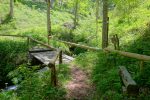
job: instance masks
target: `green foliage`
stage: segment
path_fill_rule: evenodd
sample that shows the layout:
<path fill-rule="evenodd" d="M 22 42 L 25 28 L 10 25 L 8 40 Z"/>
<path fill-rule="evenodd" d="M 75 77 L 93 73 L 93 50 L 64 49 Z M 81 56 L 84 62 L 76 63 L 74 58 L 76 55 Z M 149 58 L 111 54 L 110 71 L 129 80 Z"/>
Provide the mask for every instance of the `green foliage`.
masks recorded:
<path fill-rule="evenodd" d="M 70 69 L 68 64 L 60 64 L 62 65 L 58 65 L 58 80 L 62 82 L 61 85 L 62 85 L 66 84 L 67 80 L 71 79 L 70 78 Z"/>
<path fill-rule="evenodd" d="M 18 99 L 17 94 L 12 91 L 7 91 L 9 92 L 4 92 L 0 93 L 0 99 L 3 100 L 19 100 L 19 97 Z"/>
<path fill-rule="evenodd" d="M 0 78 L 1 80 L 5 80 L 5 81 L 7 80 L 6 76 L 8 73 L 9 72 L 15 69 L 16 66 L 22 63 L 26 62 L 26 53 L 25 53 L 27 50 L 27 46 L 25 42 L 23 41 L 19 41 L 18 39 L 14 40 L 13 38 L 4 38 L 2 39 L 1 37 L 0 46 L 1 46 L 0 51 L 0 56 L 1 54 L 0 59 L 1 59 L 0 68 L 1 71 L 0 74 L 1 77 Z M 5 39 L 9 39 L 10 40 L 5 40 Z"/>
<path fill-rule="evenodd" d="M 96 62 L 97 58 L 98 58 L 97 53 L 90 52 L 87 52 L 79 54 L 76 58 L 76 61 L 75 62 L 81 66 L 81 67 L 86 69 L 87 71 L 89 69 L 90 71 L 90 68 L 93 68 L 93 63 Z"/>
<path fill-rule="evenodd" d="M 38 66 L 33 67 L 35 66 L 33 66 L 31 70 L 31 68 L 28 68 L 28 66 L 24 64 L 22 66 L 21 64 L 18 68 L 17 66 L 17 69 L 13 70 L 14 71 L 9 72 L 8 77 L 10 77 L 14 83 L 14 84 L 18 84 L 22 82 L 23 80 L 28 78 L 31 77 L 33 72 L 37 69 L 38 69 Z"/>
<path fill-rule="evenodd" d="M 0 74 L 0 79 L 5 78 L 8 72 L 12 71 L 9 76 L 13 77 L 13 82 L 21 84 L 17 92 L 20 96 L 16 98 L 16 93 L 8 92 L 0 94 L 0 97 L 4 100 L 9 100 L 11 96 L 14 100 L 19 98 L 24 100 L 29 99 L 35 99 L 40 100 L 49 99 L 53 97 L 56 99 L 59 99 L 64 96 L 64 91 L 61 89 L 57 89 L 50 86 L 50 77 L 49 73 L 46 73 L 41 76 L 39 74 L 31 73 L 34 71 L 23 65 L 19 66 L 19 68 L 13 71 L 17 66 L 25 62 L 26 58 L 26 44 L 24 40 L 8 38 L 10 39 L 5 38 L 0 38 L 0 57 L 1 61 L 0 66 L 1 71 Z M 150 2 L 147 0 L 109 0 L 109 14 L 110 20 L 109 31 L 110 37 L 117 33 L 120 39 L 121 50 L 133 52 L 141 54 L 150 55 L 149 46 L 150 39 L 149 35 L 150 31 L 149 25 L 150 19 L 149 20 L 150 15 L 149 11 L 150 7 Z M 85 69 L 88 71 L 92 71 L 93 75 L 92 78 L 97 90 L 98 94 L 98 98 L 107 99 L 112 99 L 117 100 L 122 99 L 121 91 L 121 87 L 119 78 L 117 66 L 124 65 L 128 68 L 129 71 L 140 86 L 149 86 L 150 84 L 149 78 L 150 72 L 149 73 L 150 63 L 144 63 L 144 71 L 141 73 L 139 73 L 139 63 L 137 60 L 119 56 L 115 54 L 111 54 L 107 55 L 103 53 L 98 54 L 96 53 L 90 53 L 85 50 L 78 48 L 74 48 L 73 54 L 79 54 L 76 61 L 78 63 Z M 74 6 L 75 0 L 67 0 L 65 3 L 64 1 L 62 6 L 58 6 L 58 0 L 56 0 L 55 6 L 51 12 L 52 30 L 52 34 L 56 36 L 57 38 L 91 46 L 101 46 L 101 24 L 99 20 L 99 25 L 98 34 L 96 34 L 95 13 L 94 13 L 96 8 L 94 8 L 95 0 L 80 0 L 79 7 L 79 24 L 75 30 L 72 30 L 71 27 L 73 24 L 74 10 Z M 46 18 L 46 3 L 41 0 L 16 0 L 19 1 L 15 3 L 14 13 L 15 15 L 14 19 L 10 20 L 8 16 L 9 10 L 9 0 L 0 0 L 0 22 L 2 19 L 3 22 L 0 26 L 0 34 L 11 34 L 30 35 L 37 39 L 47 43 Z M 68 77 L 68 67 L 65 65 L 61 65 L 59 72 L 62 73 L 58 75 L 60 79 L 64 82 Z M 62 46 L 63 51 L 66 51 L 70 53 L 69 47 L 62 43 L 50 40 L 50 45 L 58 48 Z M 37 46 L 33 42 L 32 46 Z M 67 22 L 68 26 L 64 27 Z M 143 93 L 140 97 L 144 97 Z"/>
<path fill-rule="evenodd" d="M 108 59 L 110 59 L 110 55 L 108 55 L 104 53 L 99 53 L 98 60 L 95 65 L 93 71 L 93 77 L 92 75 L 93 80 L 96 85 L 96 87 L 98 94 L 100 94 L 101 95 L 103 99 L 108 98 L 108 99 L 111 98 L 115 100 L 121 98 L 122 98 L 121 93 L 121 86 L 120 79 L 118 73 L 118 68 L 112 64 L 114 62 L 110 62 L 112 61 Z M 117 94 L 118 95 L 113 95 L 113 94 Z"/>
<path fill-rule="evenodd" d="M 44 72 L 41 72 L 35 73 L 35 71 L 37 68 L 37 66 L 33 67 L 32 69 L 30 68 L 26 65 L 22 65 L 20 66 L 15 70 L 9 73 L 9 76 L 12 77 L 14 78 L 12 79 L 17 79 L 19 84 L 18 83 L 18 88 L 16 92 L 17 94 L 17 98 L 18 96 L 19 100 L 29 100 L 27 99 L 32 100 L 63 100 L 65 96 L 65 90 L 64 92 L 63 88 L 55 87 L 51 86 L 50 73 L 49 73 L 50 71 L 48 70 Z"/>
<path fill-rule="evenodd" d="M 8 6 L 9 8 L 9 4 L 8 0 L 0 0 L 0 21 L 4 19 L 5 19 L 5 17 L 8 13 L 7 12 L 9 11 Z"/>
<path fill-rule="evenodd" d="M 19 88 L 18 91 L 18 95 L 20 96 L 21 100 L 27 100 L 25 99 L 36 100 L 54 100 L 58 99 L 60 100 L 64 98 L 64 94 L 65 94 L 63 90 L 64 89 L 57 88 L 53 88 L 55 87 L 50 86 L 50 79 L 49 81 L 50 77 L 49 78 L 47 74 L 45 74 L 41 77 L 39 78 L 36 74 L 32 76 L 32 77 L 25 80 L 21 83 Z"/>

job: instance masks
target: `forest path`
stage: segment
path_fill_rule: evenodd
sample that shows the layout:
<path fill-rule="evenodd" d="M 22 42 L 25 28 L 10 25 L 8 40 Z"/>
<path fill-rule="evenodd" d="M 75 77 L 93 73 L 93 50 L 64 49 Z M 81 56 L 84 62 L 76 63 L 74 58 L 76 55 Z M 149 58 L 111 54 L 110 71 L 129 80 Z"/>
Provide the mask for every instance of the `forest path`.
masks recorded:
<path fill-rule="evenodd" d="M 93 96 L 90 96 L 94 93 L 92 93 L 93 91 L 93 87 L 91 83 L 90 84 L 89 74 L 84 71 L 79 67 L 75 65 L 71 65 L 70 69 L 71 77 L 72 79 L 65 85 L 66 91 L 67 89 L 67 94 L 66 96 L 67 100 L 91 100 L 89 99 Z"/>

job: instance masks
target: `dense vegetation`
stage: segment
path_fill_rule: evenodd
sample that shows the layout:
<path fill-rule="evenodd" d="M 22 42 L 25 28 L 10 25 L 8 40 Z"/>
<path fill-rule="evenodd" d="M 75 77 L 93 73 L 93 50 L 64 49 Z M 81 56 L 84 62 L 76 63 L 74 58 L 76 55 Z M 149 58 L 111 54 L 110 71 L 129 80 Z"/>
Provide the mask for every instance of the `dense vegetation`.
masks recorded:
<path fill-rule="evenodd" d="M 60 67 L 58 76 L 60 81 L 58 89 L 50 85 L 50 75 L 49 71 L 42 73 L 37 73 L 38 66 L 33 66 L 31 69 L 27 64 L 27 47 L 26 40 L 21 38 L 0 37 L 0 85 L 4 88 L 3 84 L 7 82 L 10 84 L 20 85 L 16 91 L 0 92 L 0 99 L 5 100 L 58 100 L 65 99 L 66 91 L 63 86 L 69 78 L 69 70 L 68 65 L 61 65 Z M 80 65 L 81 68 L 91 74 L 91 80 L 95 87 L 95 92 L 93 100 L 108 100 L 137 99 L 147 100 L 150 96 L 150 91 L 143 91 L 137 96 L 133 96 L 123 95 L 122 90 L 120 78 L 118 74 L 119 66 L 126 66 L 132 76 L 139 86 L 148 89 L 150 88 L 150 77 L 149 79 L 150 71 L 150 63 L 145 61 L 144 65 L 144 69 L 141 73 L 139 68 L 140 62 L 139 60 L 129 58 L 121 56 L 115 53 L 96 52 L 92 52 L 87 50 L 76 47 L 70 47 L 62 43 L 50 39 L 50 45 L 51 45 L 57 48 L 61 47 L 65 53 L 72 55 L 77 58 L 74 63 Z M 74 16 L 75 6 L 76 0 L 69 0 L 62 2 L 62 5 L 58 2 L 62 0 L 55 0 L 51 10 L 51 19 L 52 35 L 55 35 L 55 38 L 73 42 L 90 46 L 97 47 L 101 48 L 102 18 L 102 4 L 101 0 L 79 0 L 79 5 L 77 21 L 78 21 L 76 28 L 74 28 Z M 142 54 L 150 56 L 150 12 L 150 1 L 146 0 L 109 0 L 109 13 L 108 13 L 110 21 L 109 22 L 109 47 L 114 48 L 111 42 L 111 37 L 115 34 L 119 35 L 120 45 L 120 50 Z M 8 14 L 9 12 L 9 0 L 0 0 L 0 34 L 9 34 L 28 35 L 32 36 L 37 39 L 46 43 L 47 42 L 46 17 L 47 3 L 43 0 L 17 0 L 14 4 L 14 17 L 11 19 Z M 96 10 L 98 10 L 98 16 L 96 16 Z M 99 19 L 96 22 L 96 17 Z M 97 2 L 99 6 L 97 8 Z"/>

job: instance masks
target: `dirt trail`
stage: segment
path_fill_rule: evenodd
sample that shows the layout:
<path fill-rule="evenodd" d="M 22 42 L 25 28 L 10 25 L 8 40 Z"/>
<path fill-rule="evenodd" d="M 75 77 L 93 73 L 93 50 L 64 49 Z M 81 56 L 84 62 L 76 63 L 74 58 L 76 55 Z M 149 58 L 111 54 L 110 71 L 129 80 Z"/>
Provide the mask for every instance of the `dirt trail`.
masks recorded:
<path fill-rule="evenodd" d="M 76 66 L 72 66 L 71 69 L 71 76 L 72 78 L 65 87 L 67 91 L 67 100 L 87 100 L 91 99 L 89 97 L 89 94 L 90 96 L 93 89 L 92 86 L 89 81 L 89 77 L 87 73 L 85 72 L 80 68 Z"/>

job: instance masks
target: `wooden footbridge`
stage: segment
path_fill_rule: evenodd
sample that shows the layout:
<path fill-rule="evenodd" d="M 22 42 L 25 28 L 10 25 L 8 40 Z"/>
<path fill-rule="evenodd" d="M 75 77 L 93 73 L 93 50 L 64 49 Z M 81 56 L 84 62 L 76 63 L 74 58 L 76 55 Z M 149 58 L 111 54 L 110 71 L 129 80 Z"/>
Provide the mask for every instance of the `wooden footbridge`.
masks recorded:
<path fill-rule="evenodd" d="M 61 49 L 54 48 L 47 44 L 37 40 L 29 36 L 11 35 L 1 35 L 0 33 L 0 36 L 9 36 L 18 37 L 27 38 L 27 42 L 29 57 L 31 59 L 31 63 L 36 64 L 42 64 L 49 67 L 51 70 L 51 83 L 53 86 L 57 86 L 57 81 L 58 83 L 57 77 L 55 65 L 58 64 L 60 64 L 64 62 L 68 63 L 69 62 L 73 60 L 73 58 L 64 54 L 63 53 Z M 144 63 L 150 61 L 150 56 L 138 54 L 134 53 L 126 52 L 118 50 L 107 48 L 103 49 L 92 47 L 87 46 L 79 44 L 69 42 L 55 39 L 55 40 L 65 44 L 77 47 L 83 48 L 88 50 L 95 51 L 100 52 L 98 51 L 103 51 L 107 53 L 111 52 L 114 53 L 119 54 L 119 55 L 127 57 L 136 59 L 140 61 L 140 70 L 141 72 L 144 68 Z M 122 80 L 122 82 L 124 86 L 124 88 L 123 88 L 127 93 L 138 92 L 137 85 L 135 81 L 134 81 L 129 73 L 125 67 L 120 67 L 120 71 L 119 73 Z M 31 49 L 30 47 L 30 43 L 33 42 L 34 42 L 43 46 L 47 48 L 35 48 L 35 47 Z M 53 37 L 49 37 L 50 39 L 54 39 Z"/>

